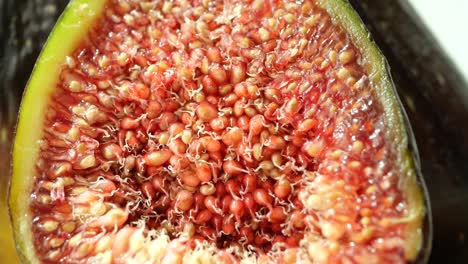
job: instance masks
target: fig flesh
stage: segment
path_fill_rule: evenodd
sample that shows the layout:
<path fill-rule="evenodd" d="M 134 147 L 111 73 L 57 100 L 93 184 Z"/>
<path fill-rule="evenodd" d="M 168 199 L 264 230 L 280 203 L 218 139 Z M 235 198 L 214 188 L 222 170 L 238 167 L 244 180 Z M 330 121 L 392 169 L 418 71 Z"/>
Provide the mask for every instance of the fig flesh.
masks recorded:
<path fill-rule="evenodd" d="M 110 1 L 73 0 L 54 30 L 38 61 L 22 102 L 14 150 L 10 206 L 18 249 L 23 260 L 33 263 L 86 262 L 107 263 L 179 263 L 183 262 L 322 263 L 403 263 L 415 261 L 423 243 L 422 225 L 427 209 L 409 146 L 404 116 L 387 72 L 385 60 L 371 41 L 363 25 L 348 3 L 340 0 L 290 1 Z"/>

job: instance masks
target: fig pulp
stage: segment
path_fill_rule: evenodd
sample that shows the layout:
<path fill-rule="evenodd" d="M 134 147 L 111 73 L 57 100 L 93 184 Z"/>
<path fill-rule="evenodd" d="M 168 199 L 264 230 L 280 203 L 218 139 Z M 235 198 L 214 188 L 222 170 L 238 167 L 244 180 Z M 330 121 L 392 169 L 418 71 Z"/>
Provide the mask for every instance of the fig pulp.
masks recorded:
<path fill-rule="evenodd" d="M 71 2 L 52 34 L 39 59 L 23 98 L 14 149 L 10 207 L 19 252 L 24 261 L 45 263 L 74 262 L 107 263 L 233 263 L 237 262 L 268 263 L 404 263 L 416 260 L 423 241 L 422 227 L 425 211 L 422 191 L 409 149 L 403 114 L 386 70 L 385 62 L 348 3 L 340 0 L 298 1 L 151 1 L 115 0 L 104 1 L 76 0 Z"/>

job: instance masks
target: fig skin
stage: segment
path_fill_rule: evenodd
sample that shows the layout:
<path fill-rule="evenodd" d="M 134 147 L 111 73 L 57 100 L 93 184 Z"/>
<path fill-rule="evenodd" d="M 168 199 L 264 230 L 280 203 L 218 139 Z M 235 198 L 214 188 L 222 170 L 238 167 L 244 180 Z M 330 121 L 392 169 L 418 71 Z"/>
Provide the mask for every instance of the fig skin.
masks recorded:
<path fill-rule="evenodd" d="M 318 5 L 323 8 L 340 24 L 346 29 L 354 44 L 359 48 L 362 55 L 378 99 L 382 105 L 387 124 L 387 137 L 393 140 L 392 144 L 398 148 L 396 164 L 400 164 L 400 171 L 401 175 L 399 182 L 409 206 L 408 216 L 413 218 L 408 222 L 407 231 L 408 237 L 405 250 L 405 256 L 412 261 L 419 263 L 427 263 L 432 245 L 432 218 L 429 197 L 420 168 L 420 161 L 416 143 L 408 118 L 400 100 L 390 74 L 388 62 L 373 41 L 359 16 L 347 0 L 320 0 Z"/>
<path fill-rule="evenodd" d="M 13 223 L 17 247 L 21 260 L 27 263 L 38 263 L 32 242 L 31 225 L 32 220 L 29 211 L 29 205 L 26 201 L 33 182 L 29 177 L 33 174 L 35 163 L 39 150 L 36 142 L 43 136 L 36 131 L 42 131 L 44 117 L 51 92 L 55 87 L 61 66 L 67 54 L 69 54 L 80 44 L 82 37 L 102 11 L 107 1 L 103 0 L 72 0 L 57 24 L 36 64 L 35 69 L 26 88 L 21 106 L 13 153 L 13 170 L 9 201 L 10 207 L 10 212 Z M 424 205 L 424 185 L 420 176 L 417 154 L 414 147 L 411 151 L 409 146 L 414 144 L 410 129 L 391 80 L 388 74 L 386 61 L 373 42 L 368 39 L 368 33 L 358 16 L 348 3 L 343 0 L 322 0 L 316 2 L 334 18 L 335 22 L 342 25 L 362 54 L 367 70 L 376 93 L 384 108 L 383 112 L 386 117 L 388 138 L 392 138 L 392 144 L 398 147 L 396 164 L 400 164 L 401 177 L 400 182 L 406 199 L 409 203 L 407 239 L 405 254 L 407 259 L 413 260 L 417 258 L 424 240 L 430 239 L 430 234 L 421 234 L 422 221 L 430 217 L 430 209 L 428 204 Z"/>
<path fill-rule="evenodd" d="M 12 156 L 12 175 L 10 185 L 9 203 L 10 215 L 12 222 L 15 241 L 19 257 L 22 263 L 39 263 L 35 253 L 31 231 L 31 215 L 29 209 L 29 205 L 26 201 L 34 182 L 31 178 L 34 172 L 35 162 L 39 152 L 37 142 L 42 136 L 43 122 L 50 96 L 58 80 L 59 73 L 66 56 L 72 53 L 81 42 L 83 37 L 96 19 L 102 14 L 106 0 L 76 0 L 70 2 L 59 19 L 54 29 L 51 33 L 37 61 L 30 79 L 25 89 L 20 108 Z"/>

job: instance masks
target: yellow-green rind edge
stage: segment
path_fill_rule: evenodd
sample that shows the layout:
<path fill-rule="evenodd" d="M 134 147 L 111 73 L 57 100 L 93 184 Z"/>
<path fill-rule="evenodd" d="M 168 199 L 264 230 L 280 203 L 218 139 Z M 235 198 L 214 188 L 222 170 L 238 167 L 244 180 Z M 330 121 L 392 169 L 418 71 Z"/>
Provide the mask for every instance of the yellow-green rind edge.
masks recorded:
<path fill-rule="evenodd" d="M 399 186 L 403 192 L 404 197 L 407 203 L 407 215 L 402 221 L 406 223 L 405 238 L 405 256 L 408 260 L 412 261 L 416 260 L 423 244 L 424 235 L 422 227 L 426 212 L 424 202 L 423 187 L 418 182 L 415 165 L 412 154 L 409 148 L 408 136 L 408 132 L 405 127 L 405 119 L 390 76 L 386 60 L 374 42 L 371 40 L 370 35 L 359 16 L 347 0 L 317 0 L 318 5 L 327 11 L 332 18 L 334 23 L 341 25 L 345 30 L 355 46 L 360 50 L 364 64 L 368 73 L 372 87 L 383 107 L 387 128 L 387 139 L 391 140 L 391 145 L 396 147 L 396 157 L 395 164 L 400 168 L 401 178 L 400 176 Z"/>
<path fill-rule="evenodd" d="M 12 176 L 10 186 L 9 206 L 16 246 L 20 260 L 24 263 L 39 263 L 34 246 L 31 226 L 32 220 L 29 205 L 25 200 L 29 199 L 31 189 L 35 179 L 35 162 L 39 153 L 38 140 L 43 136 L 42 131 L 45 116 L 50 100 L 50 96 L 58 81 L 60 70 L 65 61 L 66 56 L 71 54 L 83 40 L 93 23 L 102 13 L 107 0 L 72 0 L 67 6 L 48 39 L 38 59 L 24 93 L 21 105 L 13 150 Z"/>

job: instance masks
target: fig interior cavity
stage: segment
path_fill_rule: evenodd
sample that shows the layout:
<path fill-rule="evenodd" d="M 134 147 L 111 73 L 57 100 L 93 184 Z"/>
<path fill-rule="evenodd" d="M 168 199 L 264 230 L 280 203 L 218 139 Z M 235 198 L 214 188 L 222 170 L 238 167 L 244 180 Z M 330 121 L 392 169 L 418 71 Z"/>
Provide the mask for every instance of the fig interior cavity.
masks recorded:
<path fill-rule="evenodd" d="M 193 263 L 244 262 L 251 263 L 407 263 L 415 258 L 422 211 L 416 215 L 401 180 L 407 176 L 402 168 L 399 146 L 392 136 L 396 129 L 390 126 L 384 103 L 374 89 L 375 84 L 364 56 L 343 26 L 338 24 L 317 1 L 112 1 L 108 2 L 101 16 L 90 28 L 77 48 L 63 60 L 58 82 L 50 98 L 41 130 L 40 150 L 35 165 L 33 185 L 28 197 L 34 250 L 39 261 L 45 263 Z"/>

